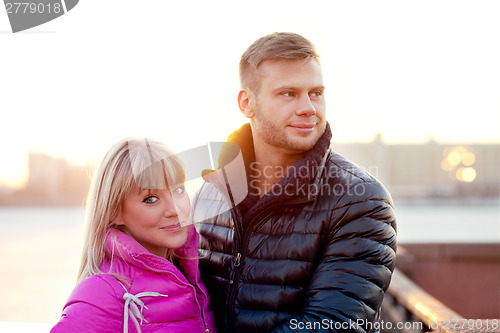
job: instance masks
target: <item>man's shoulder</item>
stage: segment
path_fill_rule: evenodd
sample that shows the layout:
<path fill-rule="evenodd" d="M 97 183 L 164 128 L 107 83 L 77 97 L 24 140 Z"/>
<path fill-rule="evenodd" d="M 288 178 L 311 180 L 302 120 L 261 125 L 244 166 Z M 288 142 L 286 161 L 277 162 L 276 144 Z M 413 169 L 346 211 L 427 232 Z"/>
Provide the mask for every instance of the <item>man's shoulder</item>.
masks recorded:
<path fill-rule="evenodd" d="M 377 181 L 374 177 L 365 170 L 352 161 L 340 154 L 331 150 L 329 158 L 326 166 L 330 172 L 335 172 L 329 176 L 337 176 L 342 180 L 354 180 L 358 182 L 368 182 Z"/>
<path fill-rule="evenodd" d="M 332 151 L 326 164 L 326 176 L 328 179 L 329 186 L 333 186 L 337 190 L 336 194 L 340 194 L 343 196 L 348 197 L 352 200 L 364 200 L 376 198 L 384 201 L 388 201 L 392 206 L 392 200 L 387 190 L 377 178 L 356 164 L 340 154 Z M 337 193 L 337 192 L 342 191 L 341 193 Z"/>
<path fill-rule="evenodd" d="M 211 182 L 204 182 L 201 186 L 195 193 L 193 196 L 191 204 L 191 221 L 196 224 L 198 232 L 200 232 L 198 223 L 203 223 L 230 210 L 230 206 L 224 197 L 216 187 Z M 213 224 L 213 221 L 208 224 Z"/>
<path fill-rule="evenodd" d="M 214 197 L 219 192 L 213 184 L 209 182 L 205 181 L 196 191 L 193 197 L 195 200 L 198 199 L 209 199 Z"/>
<path fill-rule="evenodd" d="M 218 189 L 212 183 L 208 182 L 204 182 L 197 190 L 193 196 L 192 201 L 192 210 L 196 211 L 200 209 L 205 210 L 207 206 L 213 207 L 215 202 L 218 202 L 217 206 L 225 203 L 224 198 Z"/>

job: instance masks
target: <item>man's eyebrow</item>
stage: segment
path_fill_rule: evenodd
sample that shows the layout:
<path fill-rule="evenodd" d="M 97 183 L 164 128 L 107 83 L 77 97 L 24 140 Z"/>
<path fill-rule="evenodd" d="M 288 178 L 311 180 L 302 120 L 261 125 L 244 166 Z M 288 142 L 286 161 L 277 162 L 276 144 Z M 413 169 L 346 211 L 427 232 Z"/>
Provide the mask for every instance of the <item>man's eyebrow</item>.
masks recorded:
<path fill-rule="evenodd" d="M 297 91 L 295 90 L 300 90 L 300 88 L 291 86 L 281 86 L 283 87 L 279 87 L 272 90 L 272 92 L 277 92 L 286 90 Z M 321 90 L 325 90 L 325 86 L 321 85 L 322 86 L 317 86 L 310 89 L 310 91 Z"/>
<path fill-rule="evenodd" d="M 273 89 L 273 93 L 274 92 L 285 90 L 297 90 L 298 88 L 290 86 L 283 86 L 281 87 L 280 87 Z"/>
<path fill-rule="evenodd" d="M 321 85 L 323 86 L 318 86 L 311 89 L 313 90 L 325 90 L 325 86 Z"/>

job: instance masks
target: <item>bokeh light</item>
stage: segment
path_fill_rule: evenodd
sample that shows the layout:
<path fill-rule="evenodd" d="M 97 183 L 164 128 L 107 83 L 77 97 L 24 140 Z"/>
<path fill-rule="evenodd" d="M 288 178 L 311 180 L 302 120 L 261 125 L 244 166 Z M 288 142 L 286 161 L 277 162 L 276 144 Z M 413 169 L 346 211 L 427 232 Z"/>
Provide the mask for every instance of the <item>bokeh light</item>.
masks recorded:
<path fill-rule="evenodd" d="M 471 167 L 475 163 L 476 159 L 475 154 L 469 149 L 463 146 L 457 146 L 455 147 L 448 147 L 443 150 L 443 154 L 444 158 L 441 162 L 441 167 L 444 171 L 448 172 L 451 179 L 455 179 L 461 182 L 469 183 L 474 181 L 477 177 L 477 173 L 475 169 Z"/>

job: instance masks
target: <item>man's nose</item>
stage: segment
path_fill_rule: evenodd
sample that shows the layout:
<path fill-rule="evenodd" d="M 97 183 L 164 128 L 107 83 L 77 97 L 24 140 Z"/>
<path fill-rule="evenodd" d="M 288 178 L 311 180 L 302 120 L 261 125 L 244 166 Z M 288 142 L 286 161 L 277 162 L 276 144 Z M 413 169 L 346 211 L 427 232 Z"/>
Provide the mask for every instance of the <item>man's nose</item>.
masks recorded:
<path fill-rule="evenodd" d="M 310 97 L 309 95 L 305 95 L 300 99 L 298 108 L 297 109 L 296 113 L 300 116 L 312 116 L 316 114 L 316 109 L 311 101 Z"/>

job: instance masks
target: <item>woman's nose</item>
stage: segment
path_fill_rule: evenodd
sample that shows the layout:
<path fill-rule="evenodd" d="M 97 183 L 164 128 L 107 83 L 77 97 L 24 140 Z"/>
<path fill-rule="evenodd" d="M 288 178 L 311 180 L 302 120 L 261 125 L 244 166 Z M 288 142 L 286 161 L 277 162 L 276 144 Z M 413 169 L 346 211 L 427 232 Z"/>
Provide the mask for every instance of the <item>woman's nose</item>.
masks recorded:
<path fill-rule="evenodd" d="M 176 207 L 175 202 L 170 191 L 165 191 L 167 192 L 165 196 L 166 197 L 165 201 L 164 214 L 165 217 L 174 217 L 178 215 Z"/>

